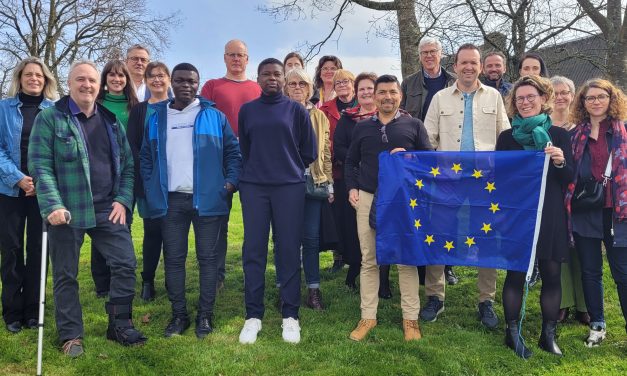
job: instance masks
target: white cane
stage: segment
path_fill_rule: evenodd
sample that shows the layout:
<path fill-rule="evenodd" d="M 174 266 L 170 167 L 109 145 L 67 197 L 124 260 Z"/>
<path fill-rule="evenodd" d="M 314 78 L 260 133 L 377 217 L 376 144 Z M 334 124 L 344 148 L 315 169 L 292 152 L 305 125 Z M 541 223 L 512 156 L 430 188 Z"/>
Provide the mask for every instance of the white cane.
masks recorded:
<path fill-rule="evenodd" d="M 49 224 L 47 218 L 43 220 L 42 227 L 42 241 L 40 287 L 40 297 L 38 325 L 38 342 L 37 365 L 37 376 L 41 376 L 42 374 L 43 341 L 44 327 L 45 301 L 46 271 L 47 267 L 48 234 L 48 226 Z M 66 211 L 64 215 L 67 224 L 70 222 L 71 218 L 70 212 Z"/>

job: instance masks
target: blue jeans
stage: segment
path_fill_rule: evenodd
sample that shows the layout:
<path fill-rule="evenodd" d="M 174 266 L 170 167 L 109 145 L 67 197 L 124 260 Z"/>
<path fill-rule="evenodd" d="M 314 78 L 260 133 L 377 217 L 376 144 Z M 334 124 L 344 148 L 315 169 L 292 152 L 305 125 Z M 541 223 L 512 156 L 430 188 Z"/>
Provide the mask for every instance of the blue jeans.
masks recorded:
<path fill-rule="evenodd" d="M 164 249 L 164 263 L 166 287 L 174 316 L 186 316 L 187 312 L 185 292 L 186 262 L 188 251 L 188 237 L 190 226 L 193 223 L 194 229 L 197 258 L 199 269 L 199 290 L 198 313 L 212 314 L 215 302 L 217 273 L 217 243 L 218 243 L 224 216 L 200 216 L 193 206 L 193 194 L 171 192 L 168 196 L 168 211 L 162 222 L 162 233 Z"/>
<path fill-rule="evenodd" d="M 605 328 L 603 289 L 603 261 L 601 247 L 601 241 L 605 245 L 608 262 L 614 281 L 616 282 L 618 294 L 624 318 L 627 320 L 627 247 L 613 247 L 613 238 L 610 232 L 611 228 L 611 211 L 604 209 L 603 223 L 604 231 L 604 235 L 603 239 L 584 237 L 574 233 L 576 247 L 581 265 L 583 289 L 587 308 L 591 321 L 591 326 L 599 326 Z"/>
<path fill-rule="evenodd" d="M 320 282 L 319 244 L 320 220 L 322 201 L 319 200 L 306 198 L 304 209 L 304 230 L 302 244 L 302 263 L 304 271 L 305 279 L 308 288 L 320 288 Z"/>

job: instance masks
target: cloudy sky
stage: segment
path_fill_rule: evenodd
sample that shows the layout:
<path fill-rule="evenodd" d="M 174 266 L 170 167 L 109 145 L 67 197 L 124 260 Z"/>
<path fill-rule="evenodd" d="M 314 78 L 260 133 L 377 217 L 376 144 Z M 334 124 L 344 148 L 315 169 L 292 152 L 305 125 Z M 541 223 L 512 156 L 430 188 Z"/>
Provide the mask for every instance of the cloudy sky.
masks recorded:
<path fill-rule="evenodd" d="M 249 48 L 250 59 L 248 69 L 248 78 L 255 78 L 256 65 L 266 57 L 275 57 L 281 60 L 289 52 L 295 50 L 306 41 L 314 43 L 323 38 L 331 27 L 331 13 L 320 14 L 317 18 L 277 23 L 271 16 L 262 13 L 257 10 L 258 6 L 264 4 L 264 0 L 179 0 L 175 1 L 157 0 L 147 0 L 148 9 L 158 9 L 162 14 L 180 9 L 182 21 L 181 26 L 171 32 L 171 46 L 159 57 L 171 67 L 180 62 L 189 62 L 197 66 L 201 75 L 201 81 L 211 78 L 221 77 L 226 73 L 223 60 L 224 44 L 231 39 L 240 39 L 246 42 Z M 389 40 L 376 37 L 371 29 L 371 21 L 383 14 L 356 6 L 353 11 L 344 17 L 342 23 L 344 27 L 340 41 L 330 41 L 322 48 L 320 56 L 330 53 L 341 58 L 345 68 L 356 74 L 363 71 L 373 71 L 378 74 L 390 73 L 400 76 L 400 60 L 397 47 Z M 311 62 L 307 68 L 311 74 L 315 68 L 315 63 Z"/>

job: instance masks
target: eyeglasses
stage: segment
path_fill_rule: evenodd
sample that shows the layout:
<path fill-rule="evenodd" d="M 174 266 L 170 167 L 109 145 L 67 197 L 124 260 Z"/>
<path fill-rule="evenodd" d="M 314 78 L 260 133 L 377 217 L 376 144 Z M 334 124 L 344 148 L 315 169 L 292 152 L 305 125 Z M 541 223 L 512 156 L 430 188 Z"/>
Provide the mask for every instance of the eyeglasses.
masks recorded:
<path fill-rule="evenodd" d="M 348 86 L 351 81 L 347 79 L 343 79 L 345 80 L 341 80 L 335 81 L 334 85 L 337 86 Z"/>
<path fill-rule="evenodd" d="M 243 53 L 225 53 L 225 56 L 230 57 L 228 58 L 233 59 L 237 58 L 239 59 L 243 59 L 247 57 L 248 57 L 248 55 Z"/>
<path fill-rule="evenodd" d="M 598 99 L 599 103 L 604 102 L 610 98 L 610 95 L 604 94 L 600 94 L 597 96 L 585 96 L 584 99 L 586 103 L 591 104 L 595 103 Z"/>
<path fill-rule="evenodd" d="M 297 87 L 302 88 L 304 88 L 308 86 L 308 83 L 304 81 L 300 81 L 298 82 L 294 81 L 287 83 L 287 86 L 293 89 Z"/>
<path fill-rule="evenodd" d="M 565 97 L 569 95 L 570 95 L 571 91 L 567 90 L 563 90 L 565 91 L 556 92 L 556 97 L 559 96 Z"/>
<path fill-rule="evenodd" d="M 326 72 L 334 72 L 338 70 L 338 68 L 336 67 L 323 67 L 322 66 L 321 71 Z"/>
<path fill-rule="evenodd" d="M 420 55 L 424 57 L 426 57 L 430 55 L 432 56 L 436 56 L 440 50 L 438 49 L 434 49 L 432 50 L 424 51 L 420 51 Z"/>
<path fill-rule="evenodd" d="M 381 139 L 383 143 L 388 143 L 388 137 L 386 133 L 386 125 L 383 125 L 380 129 L 382 135 Z"/>
<path fill-rule="evenodd" d="M 146 64 L 150 61 L 148 60 L 150 59 L 136 56 L 130 56 L 132 57 L 128 57 L 127 60 L 130 60 L 135 63 L 140 62 L 144 64 Z"/>
<path fill-rule="evenodd" d="M 156 75 L 149 75 L 148 74 L 147 79 L 153 81 L 159 80 L 157 81 L 164 81 L 166 77 L 166 75 L 164 74 L 158 74 Z"/>
<path fill-rule="evenodd" d="M 515 103 L 518 104 L 523 104 L 525 100 L 526 99 L 528 103 L 533 103 L 538 96 L 539 95 L 532 94 L 530 94 L 526 96 L 521 96 L 515 97 Z"/>

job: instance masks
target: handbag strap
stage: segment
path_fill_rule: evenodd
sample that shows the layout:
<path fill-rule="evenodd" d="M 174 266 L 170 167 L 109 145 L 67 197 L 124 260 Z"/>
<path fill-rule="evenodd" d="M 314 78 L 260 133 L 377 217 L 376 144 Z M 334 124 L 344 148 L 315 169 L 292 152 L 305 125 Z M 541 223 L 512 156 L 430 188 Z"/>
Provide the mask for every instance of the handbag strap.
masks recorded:
<path fill-rule="evenodd" d="M 606 186 L 608 181 L 611 180 L 612 159 L 612 152 L 614 151 L 611 151 L 609 155 L 608 161 L 606 167 L 606 168 L 602 176 L 603 178 L 603 184 L 604 188 Z"/>

